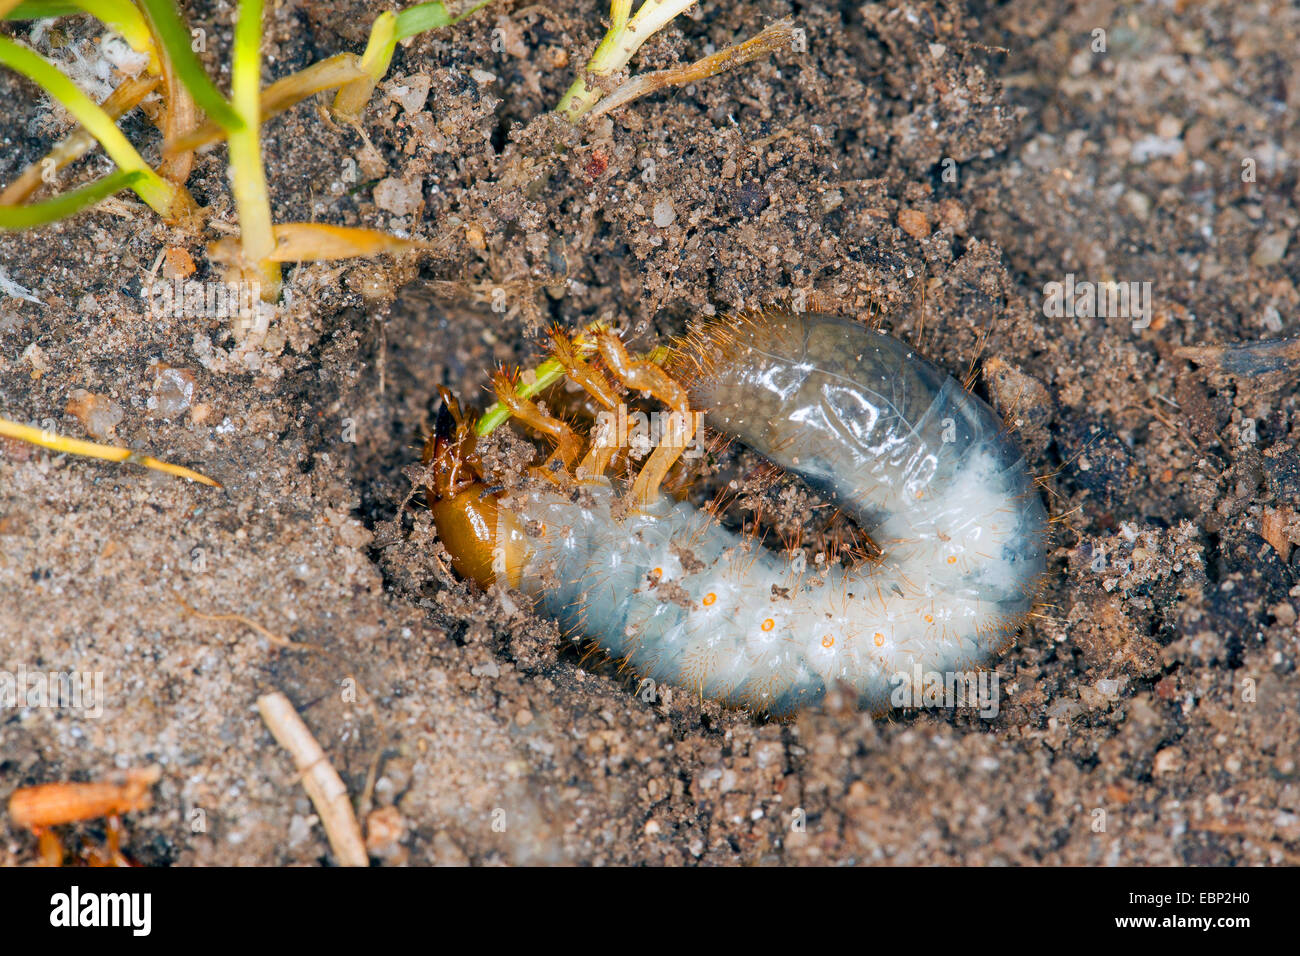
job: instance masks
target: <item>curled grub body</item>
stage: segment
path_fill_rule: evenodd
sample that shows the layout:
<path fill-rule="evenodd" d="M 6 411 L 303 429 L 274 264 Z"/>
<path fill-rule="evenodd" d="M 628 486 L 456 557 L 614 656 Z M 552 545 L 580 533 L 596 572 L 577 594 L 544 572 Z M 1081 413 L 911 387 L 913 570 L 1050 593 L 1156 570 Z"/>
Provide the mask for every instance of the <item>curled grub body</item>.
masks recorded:
<path fill-rule="evenodd" d="M 669 376 L 688 385 L 688 412 L 699 409 L 710 425 L 754 449 L 824 493 L 867 532 L 883 552 L 880 560 L 818 573 L 723 526 L 714 516 L 666 496 L 641 493 L 632 503 L 602 474 L 576 473 L 581 489 L 542 486 L 495 503 L 492 572 L 474 574 L 483 584 L 500 579 L 537 597 L 542 607 L 568 628 L 589 637 L 644 677 L 689 689 L 731 705 L 781 715 L 820 701 L 830 686 L 841 682 L 854 688 L 862 706 L 875 712 L 889 708 L 892 690 L 915 675 L 980 670 L 1011 642 L 1030 611 L 1044 570 L 1047 515 L 1021 455 L 991 408 L 896 338 L 829 315 L 762 315 L 703 327 L 678 347 Z M 458 561 L 481 568 L 485 559 L 463 548 Z"/>

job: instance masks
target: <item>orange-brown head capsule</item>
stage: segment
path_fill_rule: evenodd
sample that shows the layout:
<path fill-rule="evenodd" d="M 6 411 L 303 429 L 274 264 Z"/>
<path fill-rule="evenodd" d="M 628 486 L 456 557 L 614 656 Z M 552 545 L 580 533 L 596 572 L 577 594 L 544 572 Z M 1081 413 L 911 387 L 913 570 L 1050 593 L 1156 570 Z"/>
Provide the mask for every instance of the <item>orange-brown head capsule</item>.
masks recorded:
<path fill-rule="evenodd" d="M 482 482 L 473 460 L 475 438 L 460 415 L 459 406 L 446 390 L 442 390 L 443 403 L 439 410 L 434 433 L 425 444 L 422 460 L 433 465 L 433 482 L 426 490 L 426 500 L 431 510 L 439 536 L 452 558 L 453 565 L 458 574 L 488 588 L 501 576 L 513 586 L 518 586 L 522 560 L 521 547 L 522 537 L 516 517 L 500 508 L 497 495 Z M 498 535 L 504 530 L 506 540 L 499 548 Z"/>

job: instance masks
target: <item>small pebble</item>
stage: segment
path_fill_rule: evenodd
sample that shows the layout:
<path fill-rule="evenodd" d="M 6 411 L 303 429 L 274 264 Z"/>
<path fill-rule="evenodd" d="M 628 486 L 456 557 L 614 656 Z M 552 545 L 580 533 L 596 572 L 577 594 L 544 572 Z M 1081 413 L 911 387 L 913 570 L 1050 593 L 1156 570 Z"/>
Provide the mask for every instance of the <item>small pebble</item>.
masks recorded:
<path fill-rule="evenodd" d="M 1130 211 L 1138 220 L 1145 220 L 1149 218 L 1151 210 L 1151 200 L 1147 195 L 1137 190 L 1129 190 L 1124 195 L 1124 200 Z"/>
<path fill-rule="evenodd" d="M 294 814 L 290 821 L 287 836 L 287 843 L 289 847 L 296 847 L 302 844 L 310 838 L 314 826 L 319 822 L 319 818 L 314 814 L 308 815 Z"/>
<path fill-rule="evenodd" d="M 401 813 L 393 805 L 372 811 L 366 819 L 366 847 L 369 854 L 376 857 L 389 858 L 399 849 L 399 845 L 406 835 L 407 825 Z"/>
<path fill-rule="evenodd" d="M 1259 267 L 1264 267 L 1278 263 L 1285 256 L 1289 243 L 1290 233 L 1285 231 L 1271 234 L 1262 238 L 1256 247 L 1251 259 L 1252 264 Z"/>
<path fill-rule="evenodd" d="M 656 226 L 660 228 L 665 228 L 671 225 L 675 220 L 677 215 L 671 200 L 665 197 L 656 202 L 653 209 L 653 221 Z"/>
<path fill-rule="evenodd" d="M 966 212 L 959 201 L 949 198 L 942 199 L 938 206 L 939 219 L 943 225 L 952 229 L 957 233 L 961 233 L 965 231 L 967 224 Z"/>
<path fill-rule="evenodd" d="M 930 234 L 930 224 L 925 213 L 916 209 L 906 208 L 899 211 L 898 218 L 898 225 L 909 235 L 917 239 L 922 239 Z"/>
<path fill-rule="evenodd" d="M 168 281 L 183 280 L 187 278 L 196 271 L 196 265 L 190 253 L 184 247 L 168 247 L 165 251 L 162 269 L 163 275 Z"/>
<path fill-rule="evenodd" d="M 65 413 L 74 417 L 82 424 L 88 434 L 97 439 L 104 440 L 112 437 L 118 424 L 123 420 L 125 413 L 123 407 L 107 396 L 93 393 L 80 388 L 72 391 L 65 409 Z"/>
<path fill-rule="evenodd" d="M 419 182 L 412 183 L 393 177 L 386 177 L 376 184 L 373 194 L 374 201 L 379 208 L 397 215 L 408 215 L 414 213 L 423 200 L 421 185 Z"/>
<path fill-rule="evenodd" d="M 406 112 L 413 113 L 420 111 L 425 104 L 431 85 L 431 78 L 426 75 L 416 75 L 404 78 L 400 84 L 390 87 L 387 92 L 388 97 L 401 105 Z"/>
<path fill-rule="evenodd" d="M 190 371 L 160 364 L 156 366 L 151 394 L 146 403 L 154 417 L 170 420 L 179 417 L 190 408 L 195 386 L 195 377 Z"/>
<path fill-rule="evenodd" d="M 1178 771 L 1183 766 L 1183 753 L 1179 747 L 1168 747 L 1159 751 L 1155 756 L 1153 768 L 1156 774 L 1172 773 Z"/>

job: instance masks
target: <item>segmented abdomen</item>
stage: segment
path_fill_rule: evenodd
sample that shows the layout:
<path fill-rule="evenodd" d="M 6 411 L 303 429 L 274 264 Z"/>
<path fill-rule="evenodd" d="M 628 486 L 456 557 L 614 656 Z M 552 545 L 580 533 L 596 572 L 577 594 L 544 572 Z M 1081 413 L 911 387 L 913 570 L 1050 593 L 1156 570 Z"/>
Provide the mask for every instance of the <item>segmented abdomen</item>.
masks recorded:
<path fill-rule="evenodd" d="M 819 574 L 728 530 L 707 514 L 665 498 L 626 518 L 609 484 L 591 484 L 577 500 L 550 492 L 532 493 L 518 513 L 547 529 L 532 538 L 521 584 L 568 627 L 579 630 L 641 674 L 736 705 L 781 715 L 819 700 L 834 681 L 853 686 L 862 706 L 876 712 L 888 707 L 891 686 L 917 672 L 954 672 L 983 667 L 1010 642 L 1029 611 L 1044 568 L 1047 515 L 1023 460 L 993 410 L 896 338 L 837 318 L 815 314 L 759 317 L 714 327 L 694 337 L 688 347 L 697 365 L 691 399 L 712 426 L 734 437 L 824 492 L 867 531 L 884 552 L 881 561 Z"/>

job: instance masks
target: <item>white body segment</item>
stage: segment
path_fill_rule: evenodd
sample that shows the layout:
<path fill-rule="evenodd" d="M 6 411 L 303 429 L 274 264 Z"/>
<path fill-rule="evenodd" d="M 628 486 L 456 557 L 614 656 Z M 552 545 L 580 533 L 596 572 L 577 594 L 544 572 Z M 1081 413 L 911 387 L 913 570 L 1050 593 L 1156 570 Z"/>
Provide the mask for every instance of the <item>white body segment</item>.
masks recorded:
<path fill-rule="evenodd" d="M 894 338 L 829 316 L 784 316 L 741 328 L 691 395 L 711 423 L 818 487 L 861 524 L 883 551 L 881 562 L 820 571 L 743 538 L 688 504 L 664 498 L 628 517 L 609 483 L 588 484 L 576 496 L 541 490 L 511 501 L 509 508 L 530 529 L 520 585 L 566 626 L 587 635 L 644 676 L 726 702 L 779 715 L 818 702 L 837 681 L 855 688 L 862 706 L 875 712 L 889 708 L 892 690 L 919 672 L 944 674 L 983 668 L 1010 642 L 1029 610 L 1044 567 L 1046 513 L 1024 465 L 991 409 Z"/>

